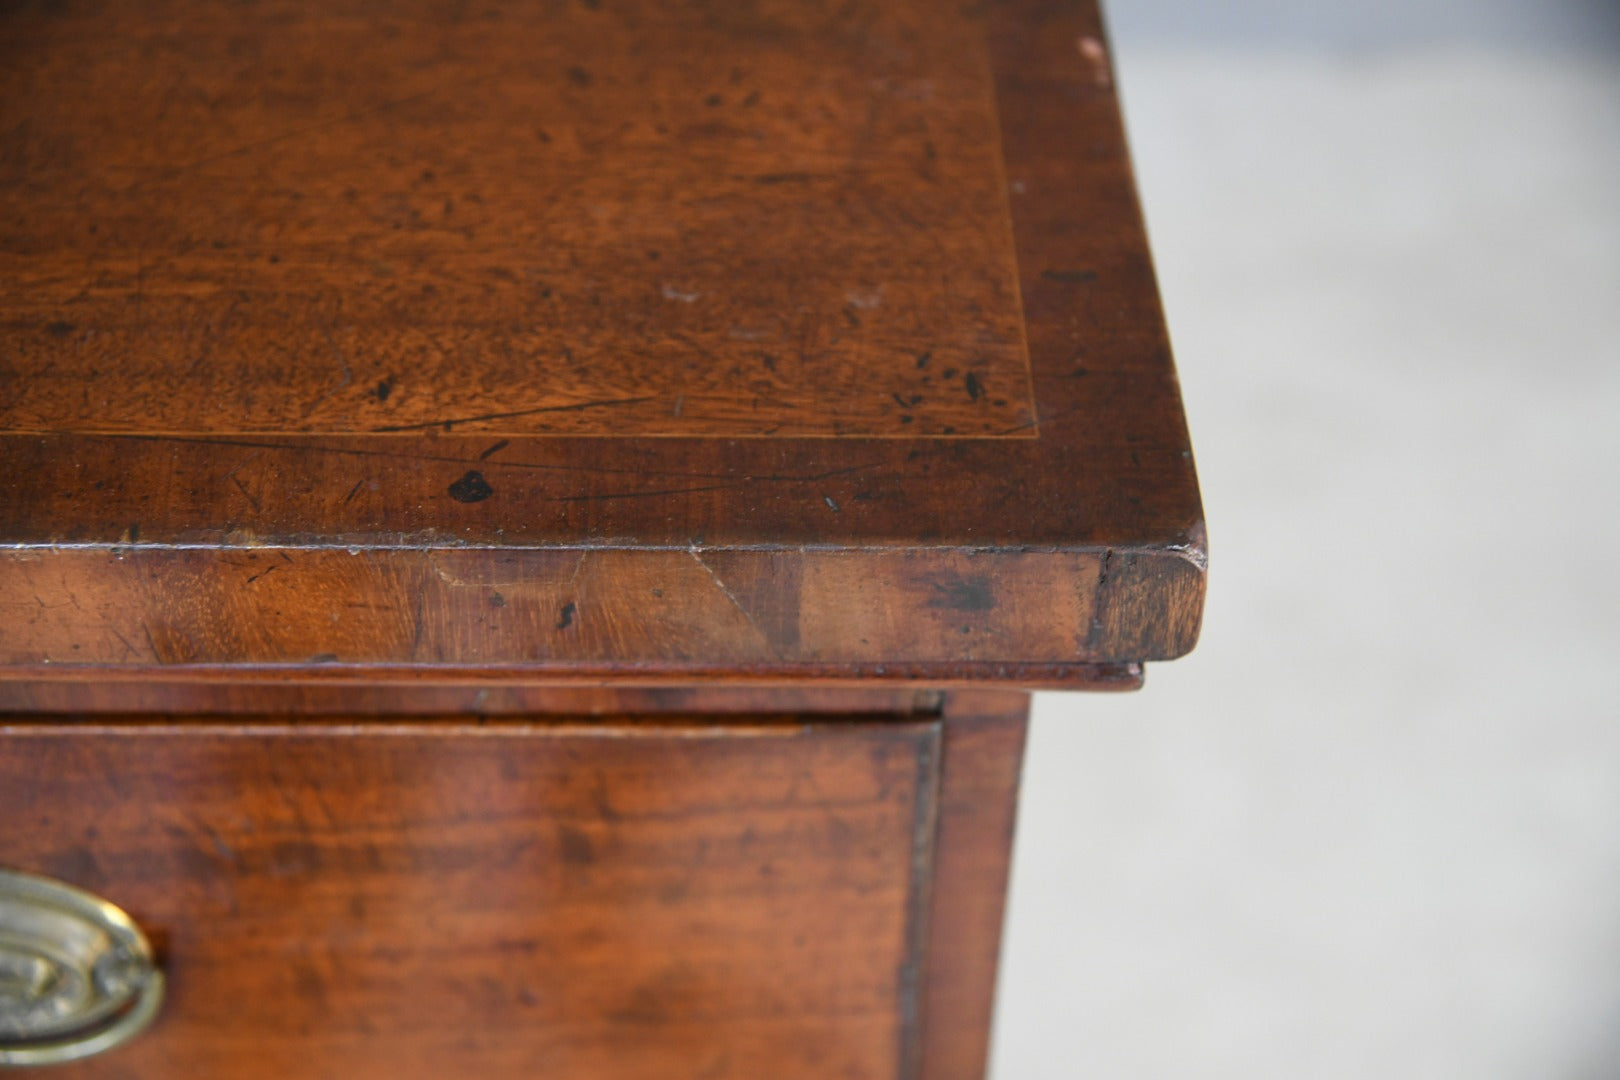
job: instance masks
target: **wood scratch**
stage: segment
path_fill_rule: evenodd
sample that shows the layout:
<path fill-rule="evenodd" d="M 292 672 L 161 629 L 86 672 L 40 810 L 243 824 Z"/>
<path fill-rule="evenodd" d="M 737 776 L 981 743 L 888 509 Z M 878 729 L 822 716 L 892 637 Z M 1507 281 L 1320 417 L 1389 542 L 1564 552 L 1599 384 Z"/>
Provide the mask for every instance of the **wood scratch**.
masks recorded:
<path fill-rule="evenodd" d="M 393 110 L 442 93 L 453 95 L 471 86 L 497 77 L 498 73 L 488 72 L 453 86 L 438 86 L 413 94 L 390 100 L 368 108 L 353 110 L 336 117 L 245 143 L 229 149 L 166 168 L 136 180 L 122 190 L 120 194 L 127 194 L 153 183 L 170 180 L 202 167 L 346 124 L 370 116 Z"/>
<path fill-rule="evenodd" d="M 709 578 L 760 637 L 771 651 L 779 656 L 779 651 L 771 638 L 755 620 L 752 615 L 720 578 L 703 560 L 696 548 L 688 550 L 689 555 L 704 571 Z"/>
<path fill-rule="evenodd" d="M 433 462 L 469 465 L 479 464 L 476 457 L 405 452 L 313 443 L 300 444 L 214 436 L 125 432 L 78 433 L 85 436 L 112 440 L 211 446 L 224 446 L 388 459 L 392 461 Z M 490 468 L 549 472 L 670 478 L 731 480 L 719 487 L 732 486 L 753 481 L 774 482 L 814 482 L 879 467 L 884 462 L 874 461 L 812 473 L 774 473 L 736 478 L 733 473 L 668 471 L 643 468 L 618 468 L 510 461 L 489 462 Z"/>
<path fill-rule="evenodd" d="M 232 479 L 239 470 L 243 468 L 257 458 L 263 453 L 263 447 L 256 449 L 231 468 L 225 475 L 224 479 Z"/>
<path fill-rule="evenodd" d="M 1023 431 L 1037 431 L 1043 426 L 1052 424 L 1056 421 L 1065 418 L 1082 410 L 1085 405 L 1076 405 L 1058 411 L 1043 417 L 1037 415 L 1027 422 L 1000 430 L 996 433 L 997 437 L 1011 436 Z"/>
<path fill-rule="evenodd" d="M 237 476 L 233 473 L 228 477 L 235 488 L 250 502 L 256 512 L 262 512 L 262 506 L 259 500 L 245 487 Z"/>
<path fill-rule="evenodd" d="M 382 426 L 370 429 L 372 433 L 391 433 L 442 428 L 448 429 L 460 425 L 503 419 L 508 419 L 547 413 L 580 411 L 596 408 L 636 404 L 655 400 L 654 395 L 623 398 L 599 399 L 565 405 L 549 406 L 506 412 L 491 413 L 462 417 L 444 418 L 418 423 Z"/>
<path fill-rule="evenodd" d="M 745 481 L 671 489 L 657 489 L 637 491 L 607 492 L 573 496 L 557 496 L 550 501 L 558 502 L 590 502 L 620 499 L 647 498 L 720 490 L 740 486 Z"/>
<path fill-rule="evenodd" d="M 321 334 L 339 366 L 340 376 L 338 382 L 312 401 L 304 410 L 302 418 L 307 419 L 329 400 L 352 384 L 353 376 L 351 367 L 343 351 L 338 345 L 329 328 L 322 326 Z"/>
<path fill-rule="evenodd" d="M 414 610 L 414 625 L 411 652 L 411 658 L 413 662 L 417 657 L 424 631 L 424 611 L 425 595 L 427 586 L 424 582 L 417 588 Z"/>
<path fill-rule="evenodd" d="M 139 652 L 119 630 L 113 627 L 112 632 L 124 646 L 127 651 L 126 655 L 133 656 L 140 656 Z M 150 642 L 150 635 L 148 632 L 148 639 Z"/>
<path fill-rule="evenodd" d="M 212 356 L 218 342 L 238 308 L 240 301 L 233 298 L 220 316 L 212 320 L 204 336 L 196 357 L 187 369 L 188 376 L 195 376 Z"/>

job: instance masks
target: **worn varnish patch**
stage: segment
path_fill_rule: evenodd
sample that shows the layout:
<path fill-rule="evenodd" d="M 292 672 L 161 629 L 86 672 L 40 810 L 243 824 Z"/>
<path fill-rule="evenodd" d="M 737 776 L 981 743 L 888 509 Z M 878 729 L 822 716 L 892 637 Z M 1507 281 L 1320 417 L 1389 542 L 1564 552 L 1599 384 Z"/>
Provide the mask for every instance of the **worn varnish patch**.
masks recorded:
<path fill-rule="evenodd" d="M 9 133 L 0 179 L 0 318 L 8 327 L 0 429 L 174 433 L 403 434 L 430 430 L 535 435 L 1027 437 L 1034 416 L 988 60 L 979 20 L 948 6 L 796 3 L 703 6 L 644 1 L 609 5 L 509 5 L 475 17 L 436 21 L 428 4 L 394 3 L 383 17 L 277 2 L 242 12 L 171 3 L 100 11 L 11 12 L 0 67 L 0 130 Z"/>

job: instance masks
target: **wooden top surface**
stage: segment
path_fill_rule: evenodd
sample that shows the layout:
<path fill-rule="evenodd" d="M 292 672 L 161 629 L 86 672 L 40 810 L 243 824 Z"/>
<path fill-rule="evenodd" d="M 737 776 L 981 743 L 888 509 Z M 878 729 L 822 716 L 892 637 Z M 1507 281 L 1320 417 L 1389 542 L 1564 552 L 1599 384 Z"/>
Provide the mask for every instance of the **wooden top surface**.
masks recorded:
<path fill-rule="evenodd" d="M 0 536 L 0 659 L 13 677 L 50 670 L 534 668 L 580 673 L 813 675 L 1059 681 L 1184 652 L 1195 641 L 1203 593 L 1203 529 L 1195 476 L 1096 12 L 1091 2 L 652 2 L 208 4 L 170 0 L 140 5 L 8 4 L 0 14 Z"/>

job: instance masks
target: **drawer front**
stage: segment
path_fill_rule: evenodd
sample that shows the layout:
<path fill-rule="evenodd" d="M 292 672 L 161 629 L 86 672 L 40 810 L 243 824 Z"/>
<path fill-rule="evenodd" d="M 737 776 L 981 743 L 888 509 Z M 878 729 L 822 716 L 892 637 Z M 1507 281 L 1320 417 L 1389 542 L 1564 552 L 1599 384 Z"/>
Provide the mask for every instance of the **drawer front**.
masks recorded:
<path fill-rule="evenodd" d="M 734 718 L 722 725 L 691 722 L 564 724 L 419 722 L 408 725 L 19 723 L 0 727 L 0 865 L 62 879 L 124 907 L 153 941 L 168 977 L 168 1001 L 150 1030 L 107 1054 L 51 1071 L 57 1077 L 391 1078 L 410 1077 L 894 1077 L 914 1070 L 917 973 L 934 831 L 941 728 L 933 721 L 805 724 Z"/>

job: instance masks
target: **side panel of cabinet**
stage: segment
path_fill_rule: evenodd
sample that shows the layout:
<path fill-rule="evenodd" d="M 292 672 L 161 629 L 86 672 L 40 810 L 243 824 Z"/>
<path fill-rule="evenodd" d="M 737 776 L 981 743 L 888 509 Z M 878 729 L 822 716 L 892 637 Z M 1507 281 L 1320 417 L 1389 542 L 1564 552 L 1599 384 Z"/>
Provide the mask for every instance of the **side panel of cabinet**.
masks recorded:
<path fill-rule="evenodd" d="M 981 1080 L 986 1068 L 1019 785 L 1030 700 L 1026 692 L 964 691 L 947 694 L 944 710 L 936 841 L 934 851 L 920 1061 L 924 1080 Z"/>
<path fill-rule="evenodd" d="M 63 1080 L 223 1077 L 271 1080 L 448 1077 L 648 1078 L 889 1077 L 916 1073 L 919 1049 L 941 738 L 940 721 L 751 722 L 546 724 L 419 721 L 409 725 L 16 723 L 0 726 L 0 864 L 64 879 L 125 907 L 156 941 L 170 978 L 170 999 L 155 1026 L 126 1047 L 51 1073 Z"/>

